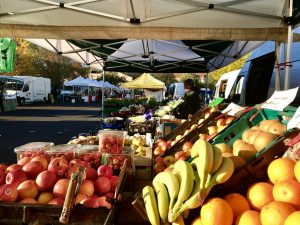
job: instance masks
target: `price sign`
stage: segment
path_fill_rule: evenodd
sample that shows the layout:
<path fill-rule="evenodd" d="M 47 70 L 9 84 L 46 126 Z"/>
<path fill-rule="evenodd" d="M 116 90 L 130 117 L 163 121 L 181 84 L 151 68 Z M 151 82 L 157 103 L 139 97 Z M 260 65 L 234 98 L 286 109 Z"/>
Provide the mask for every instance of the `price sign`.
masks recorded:
<path fill-rule="evenodd" d="M 228 115 L 235 116 L 235 114 L 245 109 L 247 107 L 242 107 L 236 104 L 232 103 L 231 103 L 226 107 L 227 108 L 223 110 L 222 113 L 227 113 Z"/>
<path fill-rule="evenodd" d="M 295 98 L 297 94 L 299 86 L 298 88 L 295 88 L 283 91 L 275 91 L 271 97 L 265 102 L 261 104 L 261 108 L 273 109 L 274 110 L 283 111 L 283 109 L 289 105 Z"/>
<path fill-rule="evenodd" d="M 298 107 L 298 108 L 291 120 L 289 122 L 287 126 L 288 129 L 296 128 L 300 128 L 300 107 Z"/>
<path fill-rule="evenodd" d="M 211 107 L 217 106 L 219 104 L 225 99 L 220 97 L 215 99 L 208 105 Z"/>

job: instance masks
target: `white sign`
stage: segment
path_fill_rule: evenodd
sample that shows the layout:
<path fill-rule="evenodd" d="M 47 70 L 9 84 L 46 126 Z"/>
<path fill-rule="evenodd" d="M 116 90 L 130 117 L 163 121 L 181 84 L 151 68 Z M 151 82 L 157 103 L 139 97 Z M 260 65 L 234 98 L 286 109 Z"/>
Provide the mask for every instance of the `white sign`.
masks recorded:
<path fill-rule="evenodd" d="M 295 98 L 297 94 L 299 86 L 298 88 L 295 88 L 283 91 L 275 91 L 271 97 L 265 102 L 261 104 L 261 108 L 266 108 L 281 111 L 291 103 Z"/>
<path fill-rule="evenodd" d="M 226 113 L 231 116 L 235 116 L 235 114 L 245 109 L 247 107 L 242 107 L 236 104 L 232 103 L 230 103 L 222 112 L 223 114 Z"/>
<path fill-rule="evenodd" d="M 296 128 L 300 128 L 300 107 L 298 107 L 298 108 L 291 120 L 289 122 L 287 126 L 288 129 Z"/>

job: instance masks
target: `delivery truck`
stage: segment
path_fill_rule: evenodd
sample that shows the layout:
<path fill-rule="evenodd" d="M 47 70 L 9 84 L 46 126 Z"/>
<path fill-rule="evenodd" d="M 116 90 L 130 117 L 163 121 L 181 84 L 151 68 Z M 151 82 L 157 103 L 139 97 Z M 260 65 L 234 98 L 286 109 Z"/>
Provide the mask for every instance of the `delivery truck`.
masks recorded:
<path fill-rule="evenodd" d="M 5 85 L 5 88 L 7 95 L 16 95 L 18 104 L 22 105 L 26 103 L 40 102 L 44 102 L 48 101 L 48 96 L 51 92 L 51 80 L 48 78 L 29 76 L 14 76 L 9 78 Z"/>

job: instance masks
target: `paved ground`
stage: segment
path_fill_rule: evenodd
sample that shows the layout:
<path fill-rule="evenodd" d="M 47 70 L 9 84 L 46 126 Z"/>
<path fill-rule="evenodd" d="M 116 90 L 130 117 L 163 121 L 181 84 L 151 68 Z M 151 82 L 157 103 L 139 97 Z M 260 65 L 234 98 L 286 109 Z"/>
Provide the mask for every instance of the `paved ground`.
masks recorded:
<path fill-rule="evenodd" d="M 96 130 L 99 125 L 99 105 L 95 104 L 84 104 L 76 105 L 72 104 L 56 105 L 46 105 L 41 104 L 37 105 L 29 105 L 20 107 L 14 112 L 0 113 L 0 163 L 13 163 L 16 161 L 16 157 L 14 153 L 14 148 L 29 142 L 36 141 L 50 141 L 59 144 L 67 143 L 73 136 L 77 136 L 78 134 Z"/>

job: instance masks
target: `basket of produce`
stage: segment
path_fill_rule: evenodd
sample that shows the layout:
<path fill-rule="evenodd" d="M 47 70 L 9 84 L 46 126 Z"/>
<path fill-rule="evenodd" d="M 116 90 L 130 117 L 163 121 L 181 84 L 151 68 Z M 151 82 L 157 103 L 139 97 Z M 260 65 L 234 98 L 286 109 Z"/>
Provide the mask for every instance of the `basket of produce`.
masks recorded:
<path fill-rule="evenodd" d="M 50 147 L 54 145 L 54 143 L 50 142 L 30 142 L 32 143 L 28 143 L 19 147 L 16 147 L 14 150 L 17 156 L 17 160 L 19 160 L 25 157 L 28 158 L 26 157 L 32 158 L 39 155 L 43 155 L 45 151 L 49 149 Z"/>
<path fill-rule="evenodd" d="M 101 120 L 102 125 L 102 129 L 112 129 L 121 130 L 124 126 L 124 119 L 120 117 L 108 117 Z"/>
<path fill-rule="evenodd" d="M 99 146 L 99 152 L 106 153 L 116 154 L 120 154 L 124 151 L 123 150 L 125 139 L 126 132 L 124 131 L 118 131 L 106 130 L 102 130 L 98 132 Z"/>
<path fill-rule="evenodd" d="M 98 168 L 101 164 L 101 152 L 99 152 L 99 146 L 97 145 L 81 145 L 77 147 L 76 151 L 76 155 L 75 157 L 80 160 L 90 164 L 92 168 Z"/>
<path fill-rule="evenodd" d="M 47 151 L 46 149 L 45 153 L 46 157 L 51 159 L 61 157 L 65 159 L 69 162 L 73 159 L 77 158 L 76 157 L 76 151 L 79 146 L 80 145 L 74 144 L 62 144 L 60 145 L 51 146 Z"/>
<path fill-rule="evenodd" d="M 72 140 L 68 142 L 68 144 L 72 144 L 89 145 L 95 145 L 99 143 L 99 141 L 98 136 L 79 136 L 79 137 Z"/>

